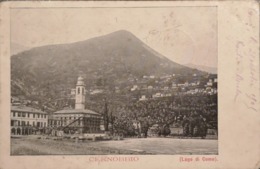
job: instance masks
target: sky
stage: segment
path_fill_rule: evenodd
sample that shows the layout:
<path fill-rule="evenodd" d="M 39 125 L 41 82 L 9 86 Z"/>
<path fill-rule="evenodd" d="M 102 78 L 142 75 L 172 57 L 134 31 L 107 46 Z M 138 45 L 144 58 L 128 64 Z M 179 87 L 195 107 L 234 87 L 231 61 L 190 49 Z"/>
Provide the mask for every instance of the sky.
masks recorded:
<path fill-rule="evenodd" d="M 53 44 L 60 44 L 77 42 L 104 35 L 120 30 L 126 30 L 130 32 L 156 51 L 174 61 L 181 64 L 192 64 L 213 67 L 217 67 L 217 11 L 216 7 L 167 7 L 165 8 L 49 8 L 27 9 L 11 9 L 11 53 L 35 47 Z"/>

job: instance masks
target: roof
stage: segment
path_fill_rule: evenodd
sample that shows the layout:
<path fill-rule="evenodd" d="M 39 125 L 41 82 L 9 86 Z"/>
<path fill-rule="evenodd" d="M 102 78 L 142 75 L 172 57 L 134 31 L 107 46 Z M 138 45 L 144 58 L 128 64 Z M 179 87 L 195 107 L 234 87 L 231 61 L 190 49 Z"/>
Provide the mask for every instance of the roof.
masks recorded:
<path fill-rule="evenodd" d="M 52 115 L 49 115 L 48 118 L 50 120 L 60 120 L 60 118 L 56 116 L 55 117 L 52 113 Z"/>
<path fill-rule="evenodd" d="M 27 112 L 34 113 L 38 113 L 47 114 L 47 112 L 44 112 L 40 110 L 30 107 L 26 106 L 11 106 L 11 111 Z"/>
<path fill-rule="evenodd" d="M 87 109 L 62 109 L 64 110 L 60 110 L 56 112 L 53 113 L 55 114 L 87 114 L 100 115 L 100 114 L 91 110 Z"/>
<path fill-rule="evenodd" d="M 84 87 L 84 82 L 82 77 L 80 77 L 82 76 L 78 77 L 77 84 L 76 83 L 77 87 L 79 85 L 83 85 Z"/>

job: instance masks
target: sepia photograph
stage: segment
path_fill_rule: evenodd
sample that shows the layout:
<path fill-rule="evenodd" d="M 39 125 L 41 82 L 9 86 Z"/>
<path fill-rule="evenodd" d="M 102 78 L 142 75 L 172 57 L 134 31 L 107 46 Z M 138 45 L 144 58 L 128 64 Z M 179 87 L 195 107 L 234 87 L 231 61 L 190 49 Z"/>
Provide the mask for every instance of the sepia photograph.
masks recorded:
<path fill-rule="evenodd" d="M 52 8 L 10 8 L 10 53 L 11 77 L 10 88 L 11 92 L 10 109 L 10 156 L 58 155 L 218 155 L 218 56 L 218 15 L 216 6 L 191 6 L 129 7 L 90 7 L 64 8 L 60 7 Z"/>

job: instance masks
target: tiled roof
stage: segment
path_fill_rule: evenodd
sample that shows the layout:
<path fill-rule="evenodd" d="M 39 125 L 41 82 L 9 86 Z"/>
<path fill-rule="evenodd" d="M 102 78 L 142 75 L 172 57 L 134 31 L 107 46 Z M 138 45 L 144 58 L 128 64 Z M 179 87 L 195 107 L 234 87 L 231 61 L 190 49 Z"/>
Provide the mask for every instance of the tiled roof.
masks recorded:
<path fill-rule="evenodd" d="M 100 114 L 91 110 L 87 109 L 63 109 L 65 110 L 60 110 L 56 112 L 53 113 L 55 114 L 91 114 L 100 115 Z"/>
<path fill-rule="evenodd" d="M 38 113 L 47 114 L 47 113 L 37 109 L 31 107 L 25 106 L 11 106 L 11 111 L 27 112 L 34 113 Z"/>

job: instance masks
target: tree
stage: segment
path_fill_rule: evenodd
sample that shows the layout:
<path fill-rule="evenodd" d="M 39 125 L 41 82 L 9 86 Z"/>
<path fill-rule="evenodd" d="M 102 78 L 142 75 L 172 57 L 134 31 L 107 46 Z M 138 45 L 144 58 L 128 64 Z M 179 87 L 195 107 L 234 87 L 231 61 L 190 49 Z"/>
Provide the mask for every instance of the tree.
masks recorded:
<path fill-rule="evenodd" d="M 115 118 L 114 125 L 114 132 L 119 135 L 130 136 L 136 135 L 135 134 L 135 130 L 132 120 L 126 116 L 125 115 L 121 115 L 121 116 Z"/>
<path fill-rule="evenodd" d="M 107 101 L 105 97 L 104 102 L 105 102 L 104 107 L 103 120 L 104 118 L 104 125 L 105 131 L 108 131 L 109 120 L 108 113 Z"/>
<path fill-rule="evenodd" d="M 160 126 L 158 132 L 159 137 L 161 135 L 163 135 L 165 137 L 171 133 L 171 131 L 169 127 L 169 125 L 162 125 L 164 126 Z"/>
<path fill-rule="evenodd" d="M 144 119 L 140 120 L 141 126 L 141 133 L 145 134 L 144 135 L 144 137 L 147 137 L 149 128 L 152 126 L 150 122 L 149 124 L 149 120 L 146 118 L 142 118 Z"/>
<path fill-rule="evenodd" d="M 111 133 L 113 134 L 114 133 L 114 129 L 115 115 L 114 117 L 111 110 L 109 117 L 109 122 L 111 125 Z"/>

